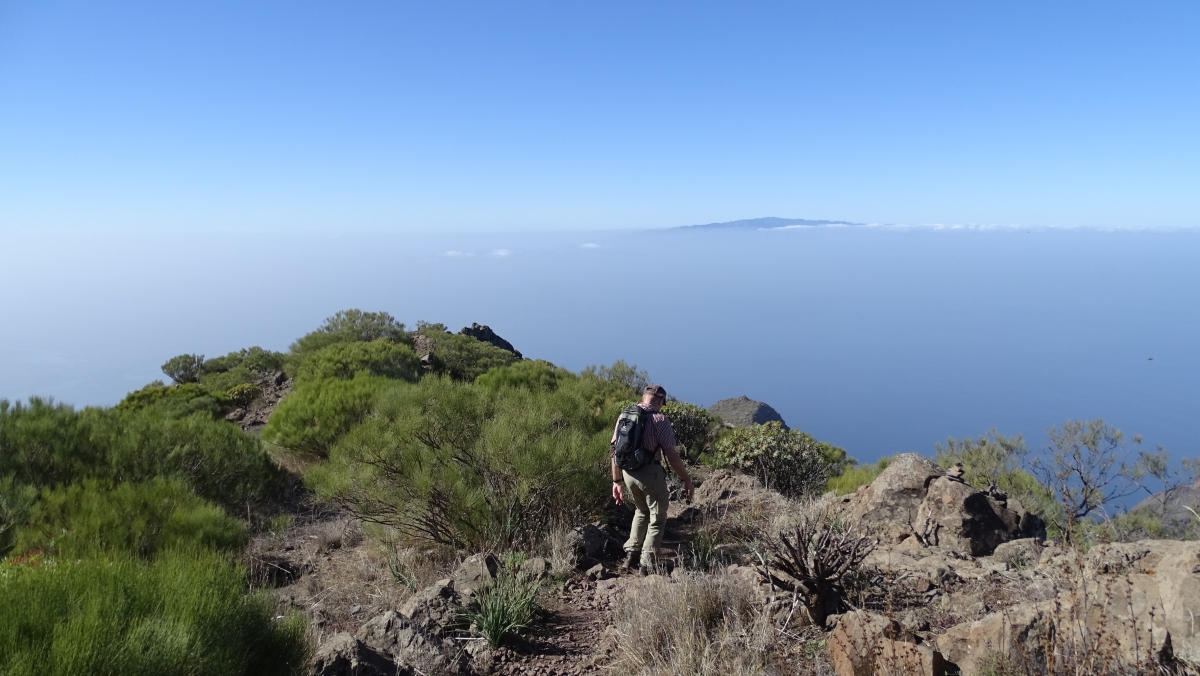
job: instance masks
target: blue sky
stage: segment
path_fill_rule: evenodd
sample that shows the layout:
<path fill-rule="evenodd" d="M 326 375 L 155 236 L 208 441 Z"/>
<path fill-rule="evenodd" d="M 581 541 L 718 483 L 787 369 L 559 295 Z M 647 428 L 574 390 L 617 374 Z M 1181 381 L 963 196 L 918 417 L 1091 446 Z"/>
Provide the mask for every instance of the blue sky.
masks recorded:
<path fill-rule="evenodd" d="M 0 228 L 310 229 L 486 231 L 658 227 L 771 215 L 873 222 L 1123 227 L 1200 227 L 1200 3 L 1118 3 L 804 3 L 436 2 L 272 3 L 0 2 Z"/>

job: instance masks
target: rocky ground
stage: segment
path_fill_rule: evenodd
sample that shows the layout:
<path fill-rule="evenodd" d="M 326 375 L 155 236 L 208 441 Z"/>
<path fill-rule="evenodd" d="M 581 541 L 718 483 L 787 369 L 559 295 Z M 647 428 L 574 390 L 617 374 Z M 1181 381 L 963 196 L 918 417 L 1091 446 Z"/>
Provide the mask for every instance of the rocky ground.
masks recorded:
<path fill-rule="evenodd" d="M 741 657 L 690 671 L 655 668 L 645 673 L 693 673 L 971 675 L 1196 673 L 1200 660 L 1200 542 L 1156 541 L 1100 545 L 1085 554 L 1047 541 L 1041 521 L 1003 494 L 977 490 L 919 455 L 900 455 L 872 484 L 851 495 L 797 505 L 748 478 L 722 470 L 703 477 L 693 505 L 672 501 L 660 574 L 646 578 L 617 568 L 630 513 L 615 510 L 600 521 L 564 532 L 557 555 L 546 551 L 523 562 L 520 574 L 543 580 L 543 611 L 524 637 L 494 651 L 461 624 L 462 612 L 478 589 L 495 579 L 501 562 L 492 556 L 414 550 L 364 537 L 359 523 L 344 510 L 316 503 L 293 481 L 286 511 L 252 541 L 247 553 L 253 585 L 270 588 L 281 608 L 305 612 L 318 650 L 312 669 L 318 675 L 498 674 L 559 676 L 629 671 L 628 652 L 641 638 L 621 634 L 632 626 L 616 612 L 632 603 L 708 580 L 747 591 L 752 617 L 730 634 L 705 639 L 735 645 Z M 827 515 L 871 538 L 875 548 L 845 580 L 841 607 L 816 623 L 800 597 L 763 579 L 771 555 L 764 543 L 815 514 Z M 280 374 L 263 382 L 265 397 L 241 413 L 239 424 L 256 432 L 292 384 Z"/>

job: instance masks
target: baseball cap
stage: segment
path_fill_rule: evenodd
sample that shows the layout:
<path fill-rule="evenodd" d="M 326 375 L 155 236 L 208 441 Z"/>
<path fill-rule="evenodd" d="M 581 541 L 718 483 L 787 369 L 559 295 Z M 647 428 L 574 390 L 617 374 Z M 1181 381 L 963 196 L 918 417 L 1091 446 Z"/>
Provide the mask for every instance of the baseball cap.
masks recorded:
<path fill-rule="evenodd" d="M 645 387 L 644 393 L 648 394 L 652 394 L 656 396 L 660 396 L 665 398 L 667 394 L 665 389 L 663 386 L 656 384 L 650 384 Z"/>

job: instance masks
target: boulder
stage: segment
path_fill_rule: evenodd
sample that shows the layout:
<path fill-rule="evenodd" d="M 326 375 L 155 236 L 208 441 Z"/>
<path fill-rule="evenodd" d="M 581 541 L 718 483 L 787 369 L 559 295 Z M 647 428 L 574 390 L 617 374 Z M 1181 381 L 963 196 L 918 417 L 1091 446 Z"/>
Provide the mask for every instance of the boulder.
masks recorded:
<path fill-rule="evenodd" d="M 414 673 L 462 673 L 465 667 L 465 655 L 450 641 L 444 641 L 425 632 L 411 620 L 394 611 L 388 611 L 364 624 L 354 638 L 374 650 L 389 656 L 396 665 L 398 676 L 408 676 Z"/>
<path fill-rule="evenodd" d="M 523 358 L 521 353 L 515 349 L 511 343 L 497 335 L 489 326 L 474 323 L 469 327 L 464 327 L 460 333 L 508 351 L 512 353 L 519 359 Z"/>
<path fill-rule="evenodd" d="M 613 549 L 609 542 L 611 537 L 594 524 L 588 524 L 577 528 L 571 533 L 569 543 L 576 556 L 577 560 L 598 560 L 604 558 L 607 551 Z"/>
<path fill-rule="evenodd" d="M 919 638 L 900 624 L 881 615 L 865 611 L 854 611 L 839 616 L 837 625 L 828 640 L 829 657 L 837 676 L 873 676 L 887 674 L 893 676 L 941 676 L 945 674 L 946 663 L 941 654 L 929 646 L 918 644 Z"/>
<path fill-rule="evenodd" d="M 706 409 L 717 416 L 725 423 L 735 427 L 746 427 L 752 424 L 761 424 L 772 421 L 779 421 L 784 429 L 789 429 L 779 414 L 771 407 L 765 403 L 752 400 L 744 395 L 739 397 L 721 400 Z"/>
<path fill-rule="evenodd" d="M 957 666 L 962 674 L 978 674 L 985 659 L 994 654 L 1003 656 L 1017 664 L 1035 663 L 1041 658 L 1043 665 L 1046 652 L 1045 648 L 1054 640 L 1053 624 L 1050 619 L 1054 606 L 1053 602 L 1019 604 L 977 620 L 953 626 L 937 639 L 937 648 L 949 662 Z"/>
<path fill-rule="evenodd" d="M 433 637 L 441 637 L 449 635 L 458 627 L 462 606 L 462 599 L 455 589 L 453 579 L 444 579 L 414 594 L 400 607 L 399 612 L 424 632 Z"/>
<path fill-rule="evenodd" d="M 903 641 L 885 639 L 880 640 L 875 657 L 873 675 L 878 676 L 945 676 L 947 664 L 941 653 L 929 646 Z"/>
<path fill-rule="evenodd" d="M 694 492 L 693 504 L 699 509 L 739 509 L 752 506 L 762 508 L 769 513 L 781 514 L 789 504 L 785 498 L 777 492 L 767 489 L 754 477 L 724 469 L 714 471 Z"/>
<path fill-rule="evenodd" d="M 1088 553 L 1085 564 L 1085 578 L 1098 577 L 1105 574 L 1139 576 L 1153 580 L 1156 588 L 1155 597 L 1161 601 L 1161 611 L 1175 658 L 1193 666 L 1200 666 L 1200 627 L 1195 619 L 1200 607 L 1200 541 L 1147 540 L 1134 543 L 1108 544 L 1096 546 Z"/>
<path fill-rule="evenodd" d="M 549 576 L 552 568 L 551 563 L 546 559 L 542 557 L 531 557 L 521 565 L 519 574 L 525 579 L 540 580 Z"/>
<path fill-rule="evenodd" d="M 969 556 L 984 556 L 989 554 L 1000 544 L 1010 539 L 1019 529 L 1020 518 L 985 493 L 961 481 L 946 477 L 939 477 L 930 482 L 925 497 L 917 509 L 914 531 L 927 538 L 928 544 Z"/>
<path fill-rule="evenodd" d="M 335 635 L 321 645 L 314 656 L 312 673 L 316 676 L 397 676 L 397 668 L 394 662 L 385 654 L 370 647 L 344 632 Z"/>
<path fill-rule="evenodd" d="M 852 518 L 860 523 L 864 532 L 869 532 L 880 539 L 882 544 L 898 543 L 912 534 L 918 508 L 924 500 L 930 483 L 944 474 L 943 470 L 924 457 L 913 453 L 904 453 L 896 456 L 893 460 L 870 485 L 844 498 Z"/>
<path fill-rule="evenodd" d="M 1111 666 L 1131 667 L 1156 663 L 1169 663 L 1173 658 L 1172 641 L 1163 604 L 1154 576 L 1142 574 L 1099 575 L 1076 580 L 1076 585 L 1062 590 L 1050 601 L 1024 603 L 1004 608 L 975 621 L 954 626 L 937 639 L 938 649 L 965 674 L 976 673 L 985 660 L 995 654 L 1020 667 L 1044 667 L 1049 664 L 1077 667 L 1087 674 Z"/>
<path fill-rule="evenodd" d="M 1041 541 L 1035 538 L 1022 538 L 999 544 L 992 553 L 991 557 L 1004 565 L 1006 569 L 1015 570 L 1037 567 L 1045 548 Z"/>
<path fill-rule="evenodd" d="M 499 567 L 499 561 L 493 554 L 474 554 L 464 560 L 455 570 L 451 576 L 453 590 L 464 595 L 472 595 L 479 589 L 490 584 L 495 580 Z"/>

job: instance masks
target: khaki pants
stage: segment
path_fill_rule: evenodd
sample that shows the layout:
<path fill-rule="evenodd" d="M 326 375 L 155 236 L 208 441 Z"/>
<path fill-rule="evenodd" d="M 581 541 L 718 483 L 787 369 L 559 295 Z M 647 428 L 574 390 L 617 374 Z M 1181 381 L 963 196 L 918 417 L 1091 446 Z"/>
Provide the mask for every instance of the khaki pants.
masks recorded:
<path fill-rule="evenodd" d="M 656 565 L 657 552 L 662 543 L 664 527 L 667 517 L 669 497 L 665 470 L 659 463 L 652 463 L 636 470 L 623 472 L 627 493 L 636 511 L 632 522 L 630 538 L 623 547 L 626 552 L 641 551 L 641 565 L 649 567 Z"/>

